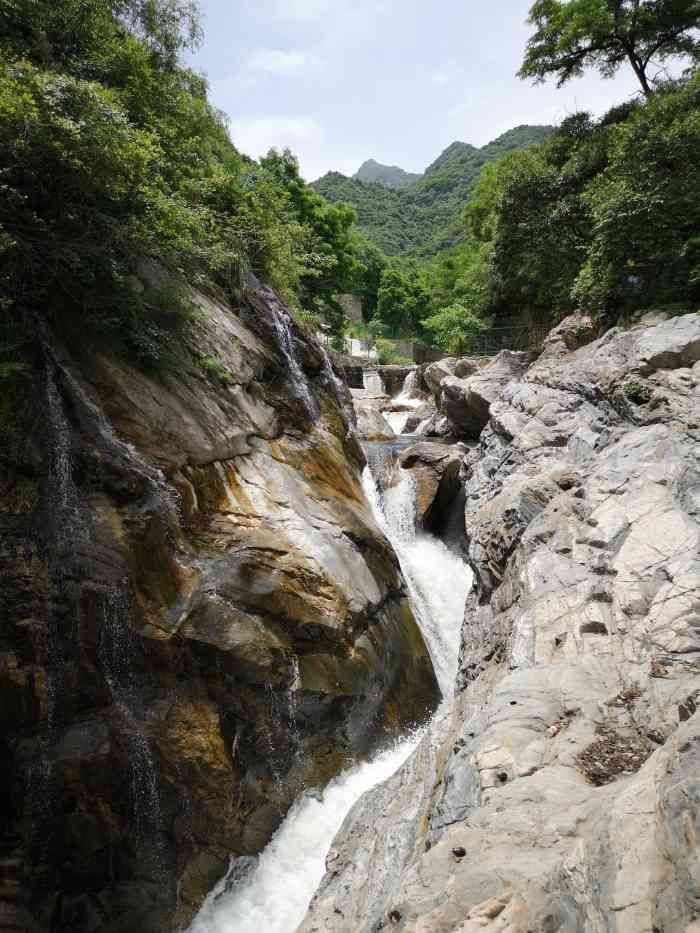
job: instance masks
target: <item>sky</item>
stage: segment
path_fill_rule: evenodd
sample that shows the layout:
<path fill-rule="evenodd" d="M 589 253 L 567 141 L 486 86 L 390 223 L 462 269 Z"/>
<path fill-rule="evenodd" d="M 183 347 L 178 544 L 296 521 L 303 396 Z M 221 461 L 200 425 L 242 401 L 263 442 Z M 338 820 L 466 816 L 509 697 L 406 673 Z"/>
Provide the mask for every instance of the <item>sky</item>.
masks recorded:
<path fill-rule="evenodd" d="M 257 159 L 272 147 L 292 149 L 299 159 L 303 177 L 310 182 L 331 169 L 351 176 L 367 158 L 421 172 L 453 141 L 458 140 L 481 146 L 512 127 L 524 123 L 556 123 L 574 111 L 584 109 L 600 114 L 639 91 L 631 69 L 623 69 L 614 80 L 604 80 L 592 72 L 558 90 L 554 82 L 536 86 L 515 77 L 531 29 L 526 22 L 530 0 L 268 0 L 200 0 L 205 39 L 188 64 L 208 77 L 212 102 L 229 116 L 231 137 L 239 150 Z"/>

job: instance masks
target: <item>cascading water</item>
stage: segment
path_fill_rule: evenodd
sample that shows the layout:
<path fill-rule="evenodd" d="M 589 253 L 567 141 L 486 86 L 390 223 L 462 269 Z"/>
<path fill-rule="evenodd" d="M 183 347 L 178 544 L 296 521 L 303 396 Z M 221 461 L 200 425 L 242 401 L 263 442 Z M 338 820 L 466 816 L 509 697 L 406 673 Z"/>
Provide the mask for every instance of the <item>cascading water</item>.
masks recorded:
<path fill-rule="evenodd" d="M 410 471 L 400 469 L 398 478 L 385 475 L 395 469 L 395 463 L 381 446 L 370 453 L 369 462 L 363 473 L 363 487 L 379 523 L 398 556 L 403 574 L 407 582 L 413 607 L 428 647 L 439 684 L 444 697 L 452 694 L 457 669 L 462 622 L 465 603 L 472 581 L 472 573 L 464 561 L 434 536 L 415 530 L 415 483 Z M 382 493 L 380 487 L 382 470 L 388 481 Z"/>
<path fill-rule="evenodd" d="M 278 345 L 288 365 L 291 384 L 296 397 L 301 401 L 310 419 L 315 421 L 319 415 L 319 409 L 318 404 L 312 395 L 306 378 L 298 359 L 293 336 L 291 318 L 280 306 L 273 310 L 271 318 L 274 329 L 278 339 Z"/>
<path fill-rule="evenodd" d="M 136 639 L 129 625 L 130 608 L 126 581 L 110 586 L 103 597 L 103 614 L 98 651 L 100 662 L 120 719 L 120 730 L 128 750 L 130 799 L 135 830 L 141 852 L 156 872 L 162 869 L 163 832 L 157 765 L 143 727 L 136 714 L 140 705 L 133 665 L 133 658 L 136 652 Z"/>
<path fill-rule="evenodd" d="M 47 636 L 48 699 L 47 734 L 42 743 L 41 760 L 32 767 L 29 779 L 32 801 L 47 810 L 44 818 L 33 813 L 33 821 L 45 837 L 52 822 L 51 806 L 55 790 L 50 751 L 72 699 L 65 689 L 66 671 L 80 650 L 80 626 L 76 623 L 77 613 L 71 610 L 79 598 L 79 582 L 82 576 L 81 549 L 87 546 L 93 529 L 80 504 L 80 494 L 75 484 L 72 451 L 72 429 L 66 413 L 65 394 L 71 401 L 72 418 L 114 456 L 142 475 L 165 512 L 178 508 L 169 491 L 163 473 L 144 462 L 132 448 L 118 439 L 108 421 L 71 373 L 54 356 L 46 342 L 46 414 L 49 455 L 47 545 L 53 588 L 52 614 Z M 107 586 L 102 595 L 102 616 L 98 647 L 99 663 L 113 699 L 120 731 L 127 750 L 129 796 L 138 847 L 144 864 L 160 873 L 164 838 L 156 761 L 143 727 L 143 701 L 132 664 L 137 642 L 129 624 L 130 609 L 127 580 Z"/>
<path fill-rule="evenodd" d="M 236 876 L 237 862 L 232 862 L 231 871 L 209 895 L 188 933 L 293 933 L 304 918 L 310 901 L 325 873 L 325 856 L 348 811 L 363 794 L 395 773 L 419 744 L 420 732 L 403 738 L 368 762 L 357 764 L 333 779 L 322 795 L 306 794 L 298 799 L 266 849 L 242 878 Z M 406 577 L 415 613 L 430 651 L 443 695 L 450 695 L 456 671 L 464 604 L 472 575 L 465 563 L 446 549 L 439 540 L 415 532 L 414 507 L 415 488 L 409 472 L 404 470 L 398 483 L 386 485 L 367 466 L 362 481 L 376 519 L 395 548 Z M 375 470 L 389 472 L 396 466 L 392 448 L 377 446 L 370 459 Z"/>
<path fill-rule="evenodd" d="M 397 435 L 403 433 L 411 411 L 406 409 L 416 409 L 422 405 L 424 400 L 416 395 L 420 379 L 418 369 L 414 369 L 407 374 L 400 393 L 392 399 L 392 405 L 401 406 L 402 410 L 384 412 L 384 417 Z"/>
<path fill-rule="evenodd" d="M 72 598 L 79 575 L 76 557 L 77 546 L 85 540 L 85 529 L 73 476 L 72 438 L 63 400 L 56 381 L 56 367 L 53 359 L 45 346 L 45 399 L 46 447 L 48 455 L 48 477 L 43 492 L 48 519 L 42 530 L 44 549 L 52 583 L 48 605 L 49 615 L 46 638 L 47 700 L 46 728 L 38 737 L 36 756 L 27 766 L 25 799 L 37 849 L 48 851 L 49 843 L 55 830 L 55 803 L 58 791 L 55 779 L 52 749 L 64 718 L 67 697 L 66 684 L 67 672 L 75 657 L 75 614 L 70 611 Z"/>
<path fill-rule="evenodd" d="M 417 368 L 410 371 L 405 378 L 401 394 L 409 399 L 414 399 L 419 390 L 420 378 L 420 372 Z"/>
<path fill-rule="evenodd" d="M 389 777 L 401 766 L 418 744 L 420 734 L 411 736 L 377 756 L 373 761 L 356 766 L 334 779 L 321 797 L 307 794 L 296 801 L 282 825 L 257 861 L 251 873 L 243 882 L 229 890 L 230 878 L 224 878 L 210 894 L 190 929 L 190 933 L 292 933 L 304 919 L 310 901 L 324 876 L 326 854 L 347 813 L 361 795 Z"/>

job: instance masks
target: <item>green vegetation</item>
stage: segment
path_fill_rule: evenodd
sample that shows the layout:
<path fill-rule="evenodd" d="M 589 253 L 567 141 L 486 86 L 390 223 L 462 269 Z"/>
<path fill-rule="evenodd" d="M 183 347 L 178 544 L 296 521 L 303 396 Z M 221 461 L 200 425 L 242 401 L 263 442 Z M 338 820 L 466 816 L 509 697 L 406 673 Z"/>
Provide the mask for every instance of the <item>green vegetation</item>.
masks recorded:
<path fill-rule="evenodd" d="M 378 362 L 383 365 L 410 365 L 413 361 L 399 352 L 395 344 L 390 340 L 381 337 L 376 340 L 375 345 Z"/>
<path fill-rule="evenodd" d="M 537 28 L 529 41 L 520 75 L 542 81 L 550 74 L 556 75 L 558 87 L 582 73 L 586 67 L 595 66 L 604 77 L 612 77 L 624 62 L 630 64 L 645 95 L 651 95 L 653 82 L 649 77 L 649 70 L 670 58 L 685 55 L 693 56 L 700 48 L 697 38 L 700 10 L 700 0 L 536 0 L 530 11 L 529 22 Z"/>
<path fill-rule="evenodd" d="M 456 302 L 446 307 L 441 309 L 423 321 L 423 325 L 430 333 L 435 344 L 442 347 L 450 353 L 459 356 L 474 350 L 473 339 L 487 329 L 486 322 L 480 318 L 467 306 Z"/>
<path fill-rule="evenodd" d="M 373 333 L 422 337 L 452 353 L 468 351 L 482 332 L 492 327 L 548 326 L 580 307 L 611 324 L 642 308 L 659 307 L 680 310 L 696 307 L 700 296 L 700 137 L 700 73 L 694 71 L 681 80 L 659 85 L 653 95 L 615 108 L 598 121 L 585 113 L 574 114 L 541 144 L 510 153 L 498 161 L 485 164 L 463 212 L 463 241 L 428 260 L 392 259 L 380 279 L 379 295 L 385 294 L 370 325 Z"/>
<path fill-rule="evenodd" d="M 623 391 L 626 398 L 635 404 L 640 405 L 645 404 L 650 401 L 652 394 L 650 387 L 636 380 L 631 380 L 623 385 Z"/>
<path fill-rule="evenodd" d="M 346 177 L 337 173 L 330 173 L 312 184 L 313 188 L 331 202 L 351 203 L 356 212 L 359 229 L 388 255 L 431 256 L 461 241 L 465 236 L 460 214 L 483 165 L 500 158 L 507 153 L 545 140 L 553 128 L 545 126 L 521 126 L 507 132 L 481 149 L 459 142 L 454 143 L 413 183 L 399 190 Z"/>
<path fill-rule="evenodd" d="M 552 73 L 560 84 L 590 66 L 609 76 L 628 61 L 645 93 L 596 120 L 586 113 L 574 114 L 556 128 L 520 125 L 481 149 L 455 142 L 419 177 L 369 162 L 358 175 L 382 184 L 330 174 L 307 187 L 291 152 L 271 152 L 257 163 L 236 151 L 222 117 L 208 102 L 206 82 L 181 65 L 181 53 L 200 38 L 196 6 L 189 0 L 0 0 L 0 375 L 0 382 L 16 385 L 26 371 L 23 348 L 44 317 L 79 341 L 102 341 L 145 367 L 169 366 L 192 311 L 189 286 L 207 289 L 236 301 L 253 273 L 276 287 L 301 319 L 313 326 L 325 320 L 337 348 L 347 325 L 337 296 L 348 291 L 362 298 L 366 327 L 389 359 L 392 337 L 414 336 L 463 353 L 490 327 L 552 322 L 580 306 L 612 321 L 642 307 L 696 307 L 700 297 L 700 78 L 696 69 L 675 82 L 650 76 L 653 63 L 681 55 L 697 61 L 700 0 L 536 0 L 529 16 L 534 29 L 520 75 L 542 80 Z M 202 369 L 222 383 L 230 376 L 213 359 L 202 359 Z"/>
<path fill-rule="evenodd" d="M 365 305 L 370 332 L 376 336 L 415 336 L 435 342 L 449 352 L 466 352 L 490 327 L 549 325 L 580 306 L 611 323 L 642 307 L 689 308 L 700 300 L 700 76 L 695 69 L 676 81 L 659 79 L 658 64 L 679 56 L 695 62 L 700 56 L 700 2 L 691 0 L 535 0 L 528 20 L 535 28 L 526 50 L 520 76 L 541 81 L 552 74 L 560 85 L 592 66 L 610 77 L 625 63 L 632 67 L 645 96 L 615 108 L 598 121 L 585 112 L 570 115 L 553 133 L 550 127 L 518 127 L 482 149 L 454 142 L 420 178 L 399 190 L 330 173 L 313 186 L 331 201 L 348 201 L 356 208 L 359 228 L 390 257 L 379 277 L 376 303 Z M 392 184 L 377 172 L 373 178 Z"/>
<path fill-rule="evenodd" d="M 233 383 L 233 377 L 229 370 L 216 359 L 210 356 L 199 358 L 200 365 L 203 371 L 214 378 L 222 385 L 227 385 Z"/>
<path fill-rule="evenodd" d="M 84 339 L 100 339 L 148 366 L 163 366 L 189 313 L 185 283 L 216 290 L 235 299 L 252 272 L 276 285 L 298 311 L 311 315 L 327 312 L 336 330 L 341 326 L 334 298 L 362 277 L 352 209 L 328 204 L 302 183 L 292 155 L 273 153 L 259 165 L 236 151 L 220 114 L 207 102 L 205 81 L 178 63 L 181 51 L 199 39 L 196 6 L 188 0 L 4 0 L 0 5 L 0 303 L 13 335 L 0 346 L 0 363 L 6 370 L 17 358 L 19 343 L 32 332 L 39 314 Z M 165 277 L 143 271 L 168 269 L 169 292 L 142 283 Z"/>
<path fill-rule="evenodd" d="M 597 122 L 584 113 L 568 118 L 548 143 L 525 153 L 512 155 L 484 172 L 467 209 L 467 221 L 473 236 L 488 250 L 491 288 L 481 311 L 495 318 L 557 319 L 580 306 L 613 320 L 632 309 L 672 304 L 692 307 L 700 294 L 700 166 L 694 154 L 700 150 L 700 73 L 680 82 L 667 84 L 648 100 L 617 108 Z"/>

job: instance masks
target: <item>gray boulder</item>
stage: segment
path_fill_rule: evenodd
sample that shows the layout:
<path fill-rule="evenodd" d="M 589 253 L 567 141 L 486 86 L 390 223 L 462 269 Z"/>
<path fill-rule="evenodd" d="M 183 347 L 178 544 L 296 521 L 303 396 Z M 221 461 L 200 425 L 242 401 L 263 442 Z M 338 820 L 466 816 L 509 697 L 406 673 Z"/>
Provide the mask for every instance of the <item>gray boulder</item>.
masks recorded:
<path fill-rule="evenodd" d="M 436 411 L 435 406 L 430 402 L 425 402 L 411 412 L 408 417 L 404 429 L 404 433 L 412 433 L 416 432 L 419 426 L 435 415 Z"/>
<path fill-rule="evenodd" d="M 449 376 L 453 375 L 458 361 L 454 358 L 445 358 L 426 367 L 423 375 L 424 381 L 433 396 L 436 405 L 439 406 L 440 402 L 442 381 Z"/>
<path fill-rule="evenodd" d="M 381 440 L 392 439 L 396 436 L 394 431 L 380 410 L 371 405 L 360 405 L 356 404 L 355 409 L 357 424 L 357 433 L 363 438 L 369 440 Z"/>
<path fill-rule="evenodd" d="M 525 371 L 528 361 L 528 354 L 503 350 L 485 367 L 466 379 L 461 379 L 454 376 L 446 376 L 441 383 L 441 410 L 450 423 L 454 434 L 459 437 L 476 439 L 488 422 L 491 404 L 498 399 L 508 382 L 520 376 Z"/>

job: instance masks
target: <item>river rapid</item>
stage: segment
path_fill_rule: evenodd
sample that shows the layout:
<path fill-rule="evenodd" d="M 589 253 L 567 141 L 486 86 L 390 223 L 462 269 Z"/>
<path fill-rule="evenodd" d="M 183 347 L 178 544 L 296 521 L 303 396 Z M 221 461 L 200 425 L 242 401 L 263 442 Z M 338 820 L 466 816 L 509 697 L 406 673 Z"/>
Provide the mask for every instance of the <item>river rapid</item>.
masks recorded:
<path fill-rule="evenodd" d="M 424 730 L 399 737 L 394 745 L 377 753 L 373 759 L 355 764 L 333 779 L 322 795 L 310 792 L 298 799 L 262 854 L 241 871 L 240 860 L 232 862 L 229 874 L 213 889 L 187 933 L 293 933 L 304 919 L 307 908 L 325 873 L 325 859 L 334 838 L 353 805 L 366 792 L 395 773 L 415 749 Z M 456 672 L 464 605 L 473 578 L 465 562 L 433 536 L 415 530 L 415 486 L 410 472 L 398 468 L 396 453 L 406 442 L 399 438 L 395 443 L 367 445 L 368 464 L 363 475 L 363 486 L 375 518 L 397 552 L 413 608 L 428 648 L 443 696 L 451 696 Z"/>

